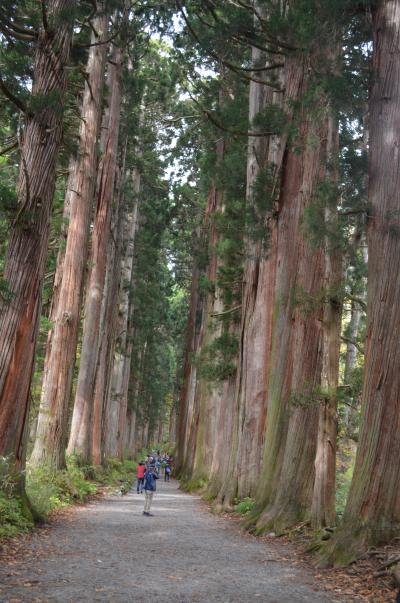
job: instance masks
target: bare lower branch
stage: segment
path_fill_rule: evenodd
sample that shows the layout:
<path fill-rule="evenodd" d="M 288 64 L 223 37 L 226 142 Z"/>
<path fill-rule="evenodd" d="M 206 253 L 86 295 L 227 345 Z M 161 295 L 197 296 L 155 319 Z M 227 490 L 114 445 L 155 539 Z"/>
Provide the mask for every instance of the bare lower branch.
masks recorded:
<path fill-rule="evenodd" d="M 15 142 L 2 149 L 0 149 L 0 156 L 6 155 L 8 153 L 18 147 L 18 141 L 15 141 Z"/>
<path fill-rule="evenodd" d="M 351 339 L 344 336 L 341 336 L 341 340 L 346 343 L 348 343 L 352 345 L 362 354 L 366 353 L 365 352 L 363 347 L 357 342 Z"/>
<path fill-rule="evenodd" d="M 3 80 L 0 75 L 0 89 L 3 93 L 18 109 L 24 113 L 27 113 L 27 108 L 23 101 L 11 92 Z"/>
<path fill-rule="evenodd" d="M 242 304 L 239 305 L 222 312 L 218 313 L 211 313 L 210 316 L 213 317 L 217 317 L 221 316 L 226 315 L 235 311 L 239 310 L 242 306 Z"/>

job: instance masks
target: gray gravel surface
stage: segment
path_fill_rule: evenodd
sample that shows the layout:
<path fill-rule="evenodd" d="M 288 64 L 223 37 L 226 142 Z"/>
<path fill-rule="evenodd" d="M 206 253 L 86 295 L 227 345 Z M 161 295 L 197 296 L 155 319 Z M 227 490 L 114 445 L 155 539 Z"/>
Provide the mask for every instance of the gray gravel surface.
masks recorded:
<path fill-rule="evenodd" d="M 77 509 L 69 519 L 56 521 L 48 531 L 38 531 L 28 543 L 25 557 L 13 564 L 0 566 L 0 599 L 2 603 L 37 602 L 77 603 L 90 602 L 191 603 L 198 602 L 245 603 L 258 601 L 268 603 L 332 603 L 339 600 L 320 591 L 311 574 L 303 567 L 282 560 L 282 548 L 277 555 L 275 546 L 241 534 L 236 523 L 210 514 L 198 497 L 182 493 L 175 482 L 165 483 L 160 479 L 152 510 L 154 517 L 142 516 L 144 496 L 131 493 L 124 497 L 110 496 Z"/>

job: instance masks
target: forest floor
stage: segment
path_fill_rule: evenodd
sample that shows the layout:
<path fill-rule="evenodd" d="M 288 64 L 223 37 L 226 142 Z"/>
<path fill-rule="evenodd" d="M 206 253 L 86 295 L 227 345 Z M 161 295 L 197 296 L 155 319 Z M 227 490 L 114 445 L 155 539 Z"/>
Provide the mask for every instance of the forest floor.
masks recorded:
<path fill-rule="evenodd" d="M 240 532 L 238 522 L 210 514 L 207 507 L 200 498 L 179 491 L 177 482 L 164 483 L 161 479 L 152 506 L 153 517 L 142 516 L 144 496 L 132 492 L 125 496 L 108 495 L 89 504 L 62 512 L 49 525 L 6 545 L 0 563 L 0 603 L 37 603 L 48 602 L 71 603 L 98 602 L 126 603 L 131 602 L 149 603 L 242 602 L 258 601 L 268 603 L 339 603 L 359 600 L 342 592 L 323 592 L 324 575 L 312 570 L 290 544 L 280 541 L 269 542 Z"/>

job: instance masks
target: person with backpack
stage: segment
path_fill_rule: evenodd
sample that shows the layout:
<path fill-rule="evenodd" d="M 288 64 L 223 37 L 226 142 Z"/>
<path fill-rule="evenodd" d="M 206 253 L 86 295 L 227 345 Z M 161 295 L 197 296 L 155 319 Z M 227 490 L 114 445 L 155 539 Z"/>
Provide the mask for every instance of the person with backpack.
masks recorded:
<path fill-rule="evenodd" d="M 154 493 L 156 490 L 156 481 L 159 477 L 154 465 L 154 463 L 147 468 L 144 477 L 145 503 L 144 508 L 143 515 L 152 516 L 150 510 Z"/>
<path fill-rule="evenodd" d="M 166 481 L 170 481 L 170 478 L 171 468 L 169 464 L 166 464 L 165 467 L 164 480 Z"/>
<path fill-rule="evenodd" d="M 146 470 L 146 466 L 144 461 L 140 461 L 137 467 L 137 493 L 143 493 L 144 485 L 144 478 Z"/>

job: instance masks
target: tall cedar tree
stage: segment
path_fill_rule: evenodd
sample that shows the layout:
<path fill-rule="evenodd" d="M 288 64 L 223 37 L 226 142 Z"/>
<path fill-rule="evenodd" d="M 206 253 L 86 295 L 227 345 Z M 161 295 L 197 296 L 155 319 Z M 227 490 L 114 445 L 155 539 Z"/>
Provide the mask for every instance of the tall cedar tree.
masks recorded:
<path fill-rule="evenodd" d="M 97 201 L 96 213 L 94 222 L 90 261 L 91 265 L 86 294 L 82 346 L 76 394 L 72 420 L 70 437 L 68 445 L 68 454 L 77 453 L 87 460 L 91 457 L 90 441 L 91 437 L 91 426 L 96 369 L 99 354 L 102 300 L 105 281 L 108 243 L 110 236 L 110 227 L 117 157 L 121 103 L 121 75 L 123 59 L 123 52 L 119 46 L 115 45 L 109 65 L 110 74 L 108 79 L 109 101 L 104 149 L 98 172 Z"/>
<path fill-rule="evenodd" d="M 18 210 L 11 229 L 5 265 L 4 277 L 12 294 L 11 303 L 2 303 L 0 324 L 0 455 L 10 456 L 18 470 L 24 466 L 24 436 L 29 409 L 29 392 L 32 375 L 39 317 L 41 310 L 41 292 L 47 252 L 50 218 L 55 186 L 57 158 L 62 135 L 63 103 L 67 80 L 66 67 L 69 58 L 72 34 L 73 18 L 68 0 L 49 0 L 43 15 L 43 22 L 37 31 L 34 53 L 31 103 L 25 114 L 25 125 L 21 147 L 21 159 L 18 186 Z"/>
<path fill-rule="evenodd" d="M 369 203 L 370 209 L 367 234 L 369 251 L 368 282 L 367 345 L 363 394 L 361 426 L 355 469 L 342 526 L 334 540 L 334 547 L 327 557 L 336 562 L 347 562 L 371 545 L 386 541 L 397 534 L 400 523 L 400 463 L 400 351 L 396 335 L 400 308 L 400 169 L 398 149 L 400 142 L 400 0 L 381 0 L 373 7 L 373 58 L 374 80 L 369 103 L 370 117 Z"/>
<path fill-rule="evenodd" d="M 35 443 L 31 459 L 35 464 L 46 464 L 55 469 L 64 467 L 67 430 L 68 407 L 71 394 L 73 370 L 75 359 L 81 306 L 83 283 L 87 260 L 90 221 L 92 214 L 98 161 L 97 146 L 99 136 L 106 53 L 109 15 L 105 11 L 105 6 L 99 3 L 99 14 L 93 19 L 93 29 L 86 71 L 87 75 L 82 101 L 78 152 L 68 179 L 66 203 L 69 207 L 68 230 L 66 248 L 60 250 L 58 256 L 50 318 L 53 325 L 48 334 L 41 398 Z"/>

